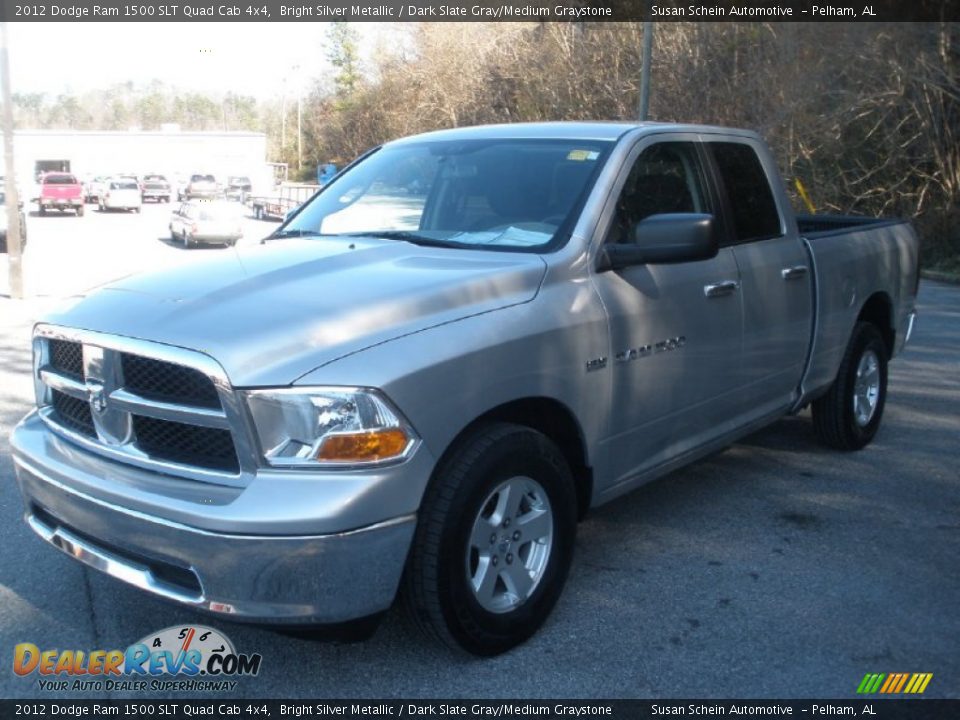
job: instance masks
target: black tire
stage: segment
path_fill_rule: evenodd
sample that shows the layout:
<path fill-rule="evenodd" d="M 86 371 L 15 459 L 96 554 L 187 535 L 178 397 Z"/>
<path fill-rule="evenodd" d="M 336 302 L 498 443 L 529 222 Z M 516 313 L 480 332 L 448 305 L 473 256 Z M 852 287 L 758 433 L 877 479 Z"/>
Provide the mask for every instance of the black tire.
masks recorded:
<path fill-rule="evenodd" d="M 46 214 L 46 208 L 42 205 L 40 205 L 38 210 L 40 216 L 45 216 Z"/>
<path fill-rule="evenodd" d="M 850 451 L 862 449 L 874 438 L 881 422 L 887 391 L 887 348 L 881 333 L 874 324 L 860 321 L 855 327 L 841 363 L 837 376 L 827 393 L 812 403 L 812 414 L 815 431 L 821 441 L 833 448 Z M 858 371 L 865 356 L 868 363 L 871 355 L 876 358 L 879 386 L 872 413 L 867 417 L 859 417 L 854 408 L 857 389 Z"/>
<path fill-rule="evenodd" d="M 76 213 L 77 217 L 82 217 L 84 214 L 84 207 L 79 205 L 76 209 Z"/>
<path fill-rule="evenodd" d="M 545 621 L 562 592 L 572 558 L 576 528 L 577 507 L 573 477 L 561 452 L 551 440 L 531 428 L 505 423 L 482 426 L 460 442 L 439 468 L 425 494 L 403 584 L 403 597 L 415 623 L 431 637 L 451 647 L 484 657 L 502 653 L 530 638 Z M 472 555 L 470 536 L 498 489 L 506 483 L 530 478 L 547 497 L 552 518 L 551 541 L 538 579 L 526 599 L 515 608 L 494 612 L 482 606 L 474 592 L 470 578 Z M 508 542 L 511 533 L 524 526 L 518 522 L 508 531 L 512 519 L 507 515 L 490 540 L 490 550 L 504 554 L 504 563 L 511 561 L 504 553 L 516 552 L 517 565 L 512 567 L 513 572 L 528 563 L 539 543 Z M 490 587 L 507 589 L 499 573 Z M 505 536 L 495 540 L 502 526 Z M 510 572 L 502 563 L 498 570 Z M 527 559 L 520 559 L 525 549 Z"/>

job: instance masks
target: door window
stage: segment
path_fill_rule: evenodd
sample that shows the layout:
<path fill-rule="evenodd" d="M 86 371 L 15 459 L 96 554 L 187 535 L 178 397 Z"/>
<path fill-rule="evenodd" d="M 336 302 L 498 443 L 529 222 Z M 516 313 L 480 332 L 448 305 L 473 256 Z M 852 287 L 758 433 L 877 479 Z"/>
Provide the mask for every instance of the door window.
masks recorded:
<path fill-rule="evenodd" d="M 631 242 L 633 228 L 642 220 L 652 215 L 666 213 L 709 213 L 710 209 L 705 189 L 704 174 L 695 146 L 692 142 L 661 142 L 646 148 L 637 159 L 618 198 L 614 220 L 607 242 Z"/>

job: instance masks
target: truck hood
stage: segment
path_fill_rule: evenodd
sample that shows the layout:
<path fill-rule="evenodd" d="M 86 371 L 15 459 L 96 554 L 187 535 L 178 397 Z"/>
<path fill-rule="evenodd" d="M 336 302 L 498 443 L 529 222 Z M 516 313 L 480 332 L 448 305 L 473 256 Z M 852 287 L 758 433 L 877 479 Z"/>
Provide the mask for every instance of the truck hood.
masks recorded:
<path fill-rule="evenodd" d="M 236 387 L 287 385 L 318 367 L 371 346 L 463 318 L 530 301 L 535 297 L 547 267 L 538 255 L 420 247 L 405 242 L 356 238 L 330 240 L 314 239 L 272 241 L 262 245 L 219 251 L 189 264 L 123 279 L 91 292 L 66 309 L 45 319 L 54 324 L 155 341 L 207 353 L 221 364 Z"/>

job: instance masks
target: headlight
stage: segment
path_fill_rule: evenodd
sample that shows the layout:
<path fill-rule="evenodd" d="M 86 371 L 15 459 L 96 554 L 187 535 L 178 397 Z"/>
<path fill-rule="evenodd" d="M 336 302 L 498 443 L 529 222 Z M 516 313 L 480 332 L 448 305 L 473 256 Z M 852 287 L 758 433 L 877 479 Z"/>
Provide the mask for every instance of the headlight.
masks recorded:
<path fill-rule="evenodd" d="M 373 390 L 337 387 L 315 387 L 272 390 L 247 391 L 245 395 L 258 437 L 262 454 L 268 464 L 278 467 L 305 466 L 372 465 L 403 459 L 411 454 L 419 440 L 408 424 L 383 396 Z"/>

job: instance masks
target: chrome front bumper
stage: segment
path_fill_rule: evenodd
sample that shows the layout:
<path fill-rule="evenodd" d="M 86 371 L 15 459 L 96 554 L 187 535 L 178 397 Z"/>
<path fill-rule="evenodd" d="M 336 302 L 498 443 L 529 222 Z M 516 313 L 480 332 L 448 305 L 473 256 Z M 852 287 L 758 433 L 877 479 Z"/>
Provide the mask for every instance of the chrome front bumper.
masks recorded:
<path fill-rule="evenodd" d="M 140 589 L 187 606 L 250 622 L 304 624 L 338 623 L 372 615 L 389 608 L 395 596 L 415 527 L 414 513 L 346 531 L 317 534 L 246 534 L 204 529 L 135 509 L 95 496 L 63 474 L 63 467 L 40 453 L 24 453 L 25 445 L 38 430 L 29 417 L 14 433 L 13 440 L 17 482 L 25 503 L 25 520 L 39 537 L 77 560 Z"/>

